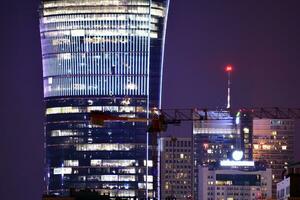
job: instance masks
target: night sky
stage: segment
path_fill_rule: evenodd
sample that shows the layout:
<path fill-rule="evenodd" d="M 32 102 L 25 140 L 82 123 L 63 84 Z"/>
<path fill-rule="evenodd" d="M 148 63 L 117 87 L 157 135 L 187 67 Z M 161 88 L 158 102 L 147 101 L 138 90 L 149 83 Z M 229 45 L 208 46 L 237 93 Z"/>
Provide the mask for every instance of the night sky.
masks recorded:
<path fill-rule="evenodd" d="M 173 0 L 170 7 L 167 33 L 166 46 L 163 94 L 163 108 L 223 107 L 226 103 L 226 77 L 224 73 L 224 65 L 231 63 L 234 67 L 232 96 L 233 100 L 233 107 L 255 107 L 259 106 L 300 107 L 300 78 L 300 55 L 300 0 L 282 0 Z M 1 93 L 0 104 L 1 108 L 0 151 L 0 198 L 4 200 L 8 199 L 17 200 L 40 200 L 43 186 L 43 97 L 41 55 L 39 36 L 38 15 L 39 0 L 19 0 L 1 2 L 1 47 L 0 79 Z M 178 128 L 179 134 L 187 134 L 183 128 Z M 296 158 L 300 159 L 299 147 Z"/>

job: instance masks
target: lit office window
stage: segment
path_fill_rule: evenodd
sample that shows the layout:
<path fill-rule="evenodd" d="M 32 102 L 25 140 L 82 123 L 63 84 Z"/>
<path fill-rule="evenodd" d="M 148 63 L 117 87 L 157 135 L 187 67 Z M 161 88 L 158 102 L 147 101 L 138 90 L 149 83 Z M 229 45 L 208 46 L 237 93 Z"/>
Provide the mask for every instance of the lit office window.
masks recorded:
<path fill-rule="evenodd" d="M 54 168 L 53 170 L 53 174 L 56 175 L 73 174 L 72 173 L 72 168 L 68 167 L 61 167 L 57 168 Z"/>
<path fill-rule="evenodd" d="M 148 164 L 148 166 L 149 167 L 153 167 L 153 161 L 152 160 L 148 160 L 148 162 L 149 163 L 147 163 L 146 159 L 145 161 L 144 159 L 144 166 L 147 166 L 147 165 Z"/>
<path fill-rule="evenodd" d="M 74 130 L 54 130 L 50 131 L 51 138 L 52 137 L 56 137 L 71 136 L 75 136 L 82 135 L 85 133 Z"/>
<path fill-rule="evenodd" d="M 145 108 L 144 108 L 140 106 L 134 107 L 136 106 L 89 106 L 87 107 L 59 107 L 47 108 L 46 111 L 46 115 L 54 114 L 58 114 L 77 113 L 88 113 L 92 111 L 115 112 L 126 113 L 132 113 L 136 112 L 138 113 L 145 112 Z"/>
<path fill-rule="evenodd" d="M 121 167 L 136 166 L 134 165 L 138 162 L 135 160 L 106 160 L 96 159 L 92 159 L 91 162 L 91 166 L 95 166 L 110 167 Z"/>
<path fill-rule="evenodd" d="M 136 173 L 136 169 L 134 168 L 122 168 L 124 169 L 119 169 L 118 172 L 122 174 L 135 174 Z"/>
<path fill-rule="evenodd" d="M 79 166 L 79 161 L 77 160 L 65 160 L 64 162 L 64 166 Z"/>
<path fill-rule="evenodd" d="M 153 182 L 153 176 L 152 175 L 148 175 L 148 177 L 146 176 L 144 176 L 144 181 L 147 182 Z"/>
<path fill-rule="evenodd" d="M 135 146 L 134 144 L 113 144 L 109 143 L 105 144 L 104 143 L 102 144 L 77 144 L 76 146 L 76 150 L 79 151 L 128 151 L 136 147 Z"/>
<path fill-rule="evenodd" d="M 135 181 L 136 179 L 134 175 L 119 175 L 119 181 Z"/>
<path fill-rule="evenodd" d="M 119 180 L 119 176 L 117 175 L 101 175 L 101 181 L 119 181 L 118 178 Z"/>
<path fill-rule="evenodd" d="M 141 189 L 146 189 L 146 183 L 138 183 L 138 188 Z M 148 189 L 153 189 L 153 183 L 148 183 Z"/>

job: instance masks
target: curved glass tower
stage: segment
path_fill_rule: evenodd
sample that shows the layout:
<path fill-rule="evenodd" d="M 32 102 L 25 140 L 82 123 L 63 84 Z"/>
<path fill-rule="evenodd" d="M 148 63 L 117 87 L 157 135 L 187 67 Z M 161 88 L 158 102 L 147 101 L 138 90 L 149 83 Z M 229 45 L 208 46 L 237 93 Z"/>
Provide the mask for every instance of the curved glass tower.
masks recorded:
<path fill-rule="evenodd" d="M 91 111 L 96 110 L 107 112 L 117 116 L 138 117 L 147 118 L 152 108 L 161 106 L 162 79 L 164 46 L 166 27 L 166 20 L 169 0 L 44 0 L 41 5 L 40 20 L 40 27 L 43 62 L 44 95 L 46 108 L 45 133 L 45 177 L 48 194 L 68 195 L 69 188 L 81 189 L 86 188 L 94 189 L 101 194 L 108 194 L 112 197 L 122 197 L 143 199 L 147 197 L 152 198 L 159 198 L 157 179 L 158 173 L 155 150 L 156 139 L 147 133 L 147 124 L 142 122 L 115 122 L 105 123 L 104 127 L 92 125 L 89 120 Z"/>

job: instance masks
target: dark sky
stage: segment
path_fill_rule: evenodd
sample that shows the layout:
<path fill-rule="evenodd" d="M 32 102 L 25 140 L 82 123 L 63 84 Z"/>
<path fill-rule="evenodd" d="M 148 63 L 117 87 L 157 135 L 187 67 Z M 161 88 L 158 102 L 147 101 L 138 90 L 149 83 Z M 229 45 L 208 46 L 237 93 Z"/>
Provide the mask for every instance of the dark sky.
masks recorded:
<path fill-rule="evenodd" d="M 226 64 L 231 63 L 235 68 L 233 78 L 233 107 L 269 106 L 300 107 L 299 79 L 300 69 L 300 58 L 298 54 L 300 50 L 300 0 L 284 0 L 172 0 L 170 9 L 167 34 L 164 79 L 163 104 L 165 108 L 180 108 L 225 106 L 226 100 L 226 78 L 223 69 Z M 40 200 L 42 191 L 43 159 L 43 109 L 42 72 L 37 11 L 39 0 L 25 0 L 7 1 L 1 2 L 1 37 L 0 50 L 1 56 L 0 79 L 1 93 L 0 104 L 1 108 L 0 151 L 0 198 L 4 200 L 8 199 L 17 200 Z M 298 151 L 298 160 L 300 156 Z"/>

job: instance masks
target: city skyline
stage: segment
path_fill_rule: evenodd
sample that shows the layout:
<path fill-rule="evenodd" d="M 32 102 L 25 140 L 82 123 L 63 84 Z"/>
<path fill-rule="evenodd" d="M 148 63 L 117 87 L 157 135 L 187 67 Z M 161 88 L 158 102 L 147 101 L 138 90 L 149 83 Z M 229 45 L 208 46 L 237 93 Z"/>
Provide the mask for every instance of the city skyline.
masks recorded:
<path fill-rule="evenodd" d="M 299 4 L 296 0 L 285 4 L 280 1 L 249 2 L 237 3 L 233 1 L 207 3 L 195 1 L 188 4 L 182 1 L 172 1 L 171 4 L 166 45 L 165 72 L 163 95 L 163 107 L 199 107 L 224 106 L 226 102 L 226 77 L 223 70 L 224 66 L 229 63 L 235 67 L 233 74 L 232 103 L 233 107 L 274 106 L 299 107 L 300 95 L 296 93 L 300 84 L 297 76 L 299 72 L 299 62 L 297 58 L 300 43 L 298 37 L 299 33 L 297 8 Z M 22 195 L 25 199 L 36 198 L 41 194 L 42 172 L 42 130 L 43 116 L 41 68 L 37 8 L 39 1 L 5 4 L 3 14 L 5 29 L 1 34 L 4 39 L 2 48 L 3 62 L 1 83 L 4 94 L 1 102 L 5 116 L 1 119 L 4 132 L 1 146 L 5 162 L 1 167 L 6 187 L 0 187 L 5 195 L 15 189 L 21 188 L 19 193 L 13 194 L 16 199 L 20 199 Z M 16 10 L 16 14 L 12 14 L 12 10 Z M 23 182 L 17 182 L 21 178 Z M 184 35 L 188 35 L 184 40 Z"/>

